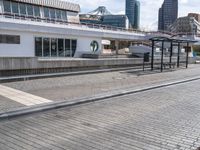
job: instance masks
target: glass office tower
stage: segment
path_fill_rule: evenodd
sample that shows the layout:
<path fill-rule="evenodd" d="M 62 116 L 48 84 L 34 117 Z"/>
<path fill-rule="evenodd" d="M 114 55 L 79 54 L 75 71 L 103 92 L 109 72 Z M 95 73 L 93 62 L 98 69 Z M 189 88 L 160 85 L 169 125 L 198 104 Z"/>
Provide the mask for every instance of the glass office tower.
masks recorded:
<path fill-rule="evenodd" d="M 129 27 L 134 29 L 138 29 L 140 25 L 140 2 L 136 0 L 126 0 L 126 16 L 128 17 L 130 25 L 129 26 Z"/>
<path fill-rule="evenodd" d="M 175 22 L 178 16 L 178 0 L 164 0 L 164 3 L 163 3 L 161 8 L 159 9 L 158 24 L 158 29 L 164 31 L 168 30 L 169 26 Z"/>

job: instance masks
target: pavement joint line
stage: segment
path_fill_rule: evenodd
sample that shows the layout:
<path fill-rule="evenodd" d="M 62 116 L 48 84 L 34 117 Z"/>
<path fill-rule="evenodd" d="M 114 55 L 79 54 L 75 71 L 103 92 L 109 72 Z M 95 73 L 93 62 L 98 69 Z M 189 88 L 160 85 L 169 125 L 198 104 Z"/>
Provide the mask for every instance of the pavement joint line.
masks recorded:
<path fill-rule="evenodd" d="M 134 94 L 147 91 L 153 90 L 161 88 L 168 87 L 175 85 L 182 84 L 195 81 L 200 80 L 200 76 L 196 77 L 195 77 L 177 81 L 165 83 L 147 87 L 131 90 L 120 90 L 116 92 L 109 93 L 96 95 L 91 97 L 87 97 L 83 98 L 75 99 L 72 101 L 64 101 L 54 102 L 43 104 L 32 106 L 25 107 L 10 111 L 6 112 L 0 113 L 0 121 L 8 120 L 14 118 L 31 114 L 48 111 L 49 110 L 57 109 L 67 107 L 75 106 L 83 104 L 91 103 L 93 102 L 102 101 L 106 99 L 118 97 L 127 95 Z"/>

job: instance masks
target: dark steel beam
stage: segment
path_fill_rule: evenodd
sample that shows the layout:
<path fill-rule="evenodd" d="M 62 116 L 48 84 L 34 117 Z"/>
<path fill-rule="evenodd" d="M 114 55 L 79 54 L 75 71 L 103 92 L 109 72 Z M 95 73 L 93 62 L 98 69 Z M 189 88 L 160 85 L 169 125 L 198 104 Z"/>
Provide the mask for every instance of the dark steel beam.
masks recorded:
<path fill-rule="evenodd" d="M 151 69 L 153 72 L 154 68 L 154 42 L 156 41 L 152 40 L 152 48 L 151 61 Z"/>
<path fill-rule="evenodd" d="M 178 48 L 177 61 L 177 68 L 179 68 L 180 64 L 180 43 L 178 43 Z"/>
<path fill-rule="evenodd" d="M 187 42 L 186 55 L 186 68 L 188 68 L 189 56 L 189 42 Z"/>
<path fill-rule="evenodd" d="M 171 67 L 172 61 L 173 49 L 173 42 L 171 42 L 170 53 L 170 69 Z"/>
<path fill-rule="evenodd" d="M 162 50 L 161 55 L 161 72 L 163 72 L 163 63 L 164 51 L 164 41 L 162 41 L 162 47 L 161 52 Z"/>

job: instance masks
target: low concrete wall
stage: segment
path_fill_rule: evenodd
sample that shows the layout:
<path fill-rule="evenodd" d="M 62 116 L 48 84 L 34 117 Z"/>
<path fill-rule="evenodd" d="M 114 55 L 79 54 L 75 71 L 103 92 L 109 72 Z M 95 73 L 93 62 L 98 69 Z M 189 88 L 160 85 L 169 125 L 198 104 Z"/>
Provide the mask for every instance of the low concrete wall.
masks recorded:
<path fill-rule="evenodd" d="M 138 66 L 138 67 L 143 65 L 143 59 L 139 58 L 115 58 L 95 59 L 78 59 L 54 58 L 56 59 L 51 58 L 47 59 L 48 58 L 39 59 L 35 57 L 31 58 L 0 58 L 0 76 L 4 76 L 25 75 L 35 74 L 52 73 L 61 72 L 80 71 L 84 70 L 103 69 L 107 68 L 128 67 L 133 67 Z M 153 63 L 158 64 L 160 63 L 160 59 L 155 59 Z M 169 62 L 169 58 L 165 58 L 163 62 Z M 174 61 L 172 62 L 176 62 L 176 58 L 172 60 Z"/>
<path fill-rule="evenodd" d="M 137 65 L 142 63 L 142 59 L 138 58 L 129 58 L 109 59 L 55 59 L 40 59 L 36 58 L 32 57 L 34 58 L 0 58 L 0 70 L 12 70 L 31 69 L 35 69 L 54 68 L 73 68 L 78 67 L 76 68 L 87 67 L 94 67 L 113 66 L 119 66 L 125 65 L 123 66 L 130 65 Z"/>

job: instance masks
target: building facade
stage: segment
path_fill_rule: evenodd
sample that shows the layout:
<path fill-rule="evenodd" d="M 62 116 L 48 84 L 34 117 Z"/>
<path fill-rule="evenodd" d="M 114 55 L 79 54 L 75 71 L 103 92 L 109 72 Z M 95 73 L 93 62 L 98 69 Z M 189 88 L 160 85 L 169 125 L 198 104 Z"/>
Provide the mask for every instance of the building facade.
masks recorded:
<path fill-rule="evenodd" d="M 190 17 L 194 17 L 196 21 L 198 21 L 200 24 L 200 14 L 194 13 L 189 13 L 188 16 Z"/>
<path fill-rule="evenodd" d="M 136 0 L 126 0 L 126 16 L 128 17 L 129 21 L 129 27 L 135 29 L 139 29 L 140 23 L 140 2 Z"/>
<path fill-rule="evenodd" d="M 176 20 L 171 26 L 170 24 L 169 31 L 170 31 L 174 33 L 179 33 L 192 34 L 197 35 L 195 34 L 200 34 L 200 24 L 194 17 L 190 17 L 190 15 L 189 15 L 185 17 L 181 17 Z"/>
<path fill-rule="evenodd" d="M 102 16 L 102 23 L 103 25 L 107 25 L 115 27 L 119 27 L 123 28 L 128 29 L 129 25 L 129 21 L 127 16 L 125 15 L 104 15 L 106 16 Z"/>
<path fill-rule="evenodd" d="M 81 23 L 96 24 L 104 25 L 110 27 L 110 26 L 122 28 L 128 29 L 129 27 L 129 21 L 127 16 L 125 15 L 114 15 L 109 12 L 106 8 L 107 7 L 101 6 L 99 7 L 93 11 L 90 12 L 86 14 L 80 14 L 80 19 Z"/>
<path fill-rule="evenodd" d="M 164 31 L 168 30 L 169 26 L 175 22 L 178 16 L 178 0 L 164 0 L 164 1 L 161 8 L 159 9 L 158 22 L 158 30 Z"/>
<path fill-rule="evenodd" d="M 98 48 L 101 49 L 101 38 L 89 37 L 85 34 L 81 33 L 73 27 L 70 27 L 69 24 L 80 24 L 79 13 L 81 7 L 77 4 L 56 0 L 2 0 L 0 2 L 0 55 L 2 57 L 80 57 L 83 52 L 87 53 L 92 53 L 90 45 L 92 41 L 97 41 L 99 44 Z"/>
<path fill-rule="evenodd" d="M 121 30 L 114 30 L 102 28 L 98 26 L 90 26 L 81 24 L 79 16 L 80 7 L 78 4 L 70 3 L 65 1 L 57 0 L 0 0 L 0 57 L 29 57 L 43 57 L 47 58 L 58 57 L 82 57 L 83 54 L 100 54 L 102 51 L 102 40 L 106 39 L 125 40 L 123 39 L 132 40 L 141 39 L 145 38 L 145 33 L 131 32 L 131 33 Z"/>

